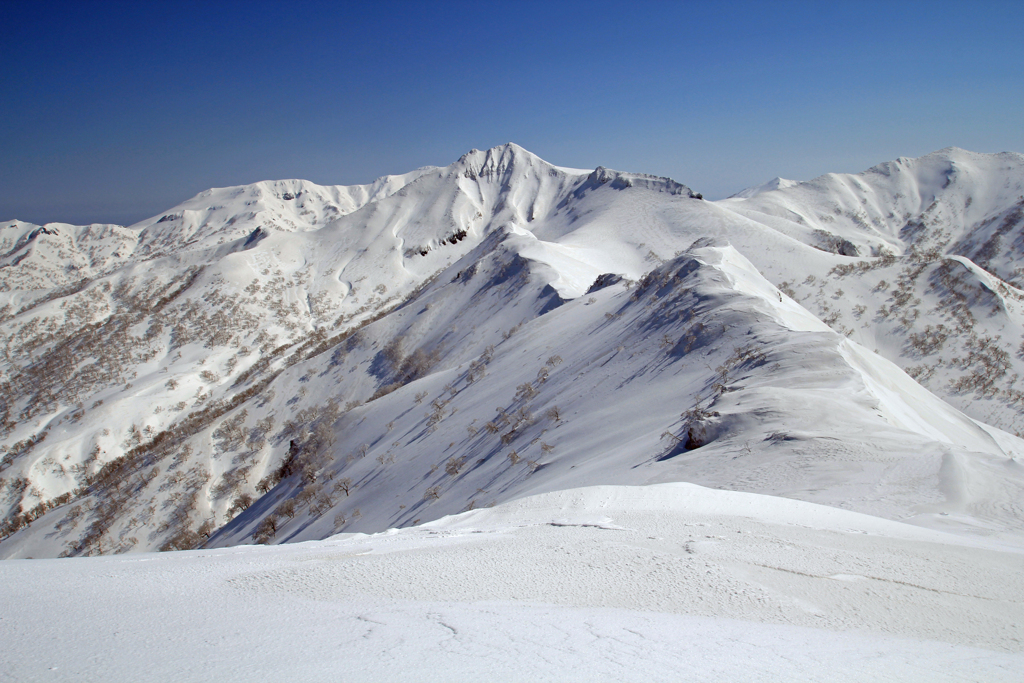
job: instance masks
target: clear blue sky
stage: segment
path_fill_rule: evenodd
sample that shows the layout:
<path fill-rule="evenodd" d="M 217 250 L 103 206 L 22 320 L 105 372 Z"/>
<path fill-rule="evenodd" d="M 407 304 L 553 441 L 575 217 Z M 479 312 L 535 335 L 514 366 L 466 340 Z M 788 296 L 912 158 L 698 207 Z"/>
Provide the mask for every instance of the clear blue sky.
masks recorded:
<path fill-rule="evenodd" d="M 0 97 L 0 220 L 130 223 L 157 214 L 209 187 L 297 177 L 324 184 L 353 184 L 427 165 L 447 165 L 469 150 L 514 141 L 559 166 L 611 168 L 668 175 L 715 199 L 777 175 L 804 180 L 829 171 L 855 172 L 898 156 L 917 156 L 951 145 L 984 152 L 1024 151 L 1024 2 L 538 2 L 250 2 L 0 3 Z"/>

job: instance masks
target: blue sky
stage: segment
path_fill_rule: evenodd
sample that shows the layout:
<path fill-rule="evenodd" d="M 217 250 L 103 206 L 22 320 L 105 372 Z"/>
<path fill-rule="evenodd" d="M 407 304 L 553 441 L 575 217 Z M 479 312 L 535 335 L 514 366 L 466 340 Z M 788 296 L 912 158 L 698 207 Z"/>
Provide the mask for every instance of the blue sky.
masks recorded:
<path fill-rule="evenodd" d="M 587 168 L 598 166 L 670 176 L 715 199 L 778 175 L 803 180 L 831 171 L 854 172 L 899 156 L 917 156 L 951 145 L 983 152 L 1024 151 L 1024 2 L 531 2 L 458 2 L 272 3 L 268 2 L 0 3 L 0 94 L 4 103 L 0 139 L 0 220 L 130 223 L 158 213 L 209 187 L 297 177 L 324 184 L 353 184 L 427 165 L 448 165 L 466 151 L 513 141 L 557 165 Z"/>

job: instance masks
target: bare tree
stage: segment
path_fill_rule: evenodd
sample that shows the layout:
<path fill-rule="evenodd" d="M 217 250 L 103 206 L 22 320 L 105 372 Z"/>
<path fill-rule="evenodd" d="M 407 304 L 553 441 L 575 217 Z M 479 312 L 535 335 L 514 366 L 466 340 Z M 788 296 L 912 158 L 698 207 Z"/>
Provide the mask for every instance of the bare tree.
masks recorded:
<path fill-rule="evenodd" d="M 265 544 L 276 535 L 277 529 L 277 519 L 273 513 L 264 518 L 257 527 L 252 536 L 253 540 L 257 543 L 261 544 Z"/>
<path fill-rule="evenodd" d="M 296 503 L 295 499 L 288 499 L 280 504 L 276 509 L 276 513 L 280 514 L 289 518 L 290 519 L 294 517 L 296 512 Z"/>
<path fill-rule="evenodd" d="M 255 500 L 251 494 L 243 492 L 244 493 L 239 494 L 232 503 L 228 511 L 233 516 L 239 513 L 250 507 Z"/>
<path fill-rule="evenodd" d="M 447 462 L 445 466 L 445 472 L 450 476 L 457 476 L 466 462 L 466 457 L 456 457 L 452 456 Z"/>

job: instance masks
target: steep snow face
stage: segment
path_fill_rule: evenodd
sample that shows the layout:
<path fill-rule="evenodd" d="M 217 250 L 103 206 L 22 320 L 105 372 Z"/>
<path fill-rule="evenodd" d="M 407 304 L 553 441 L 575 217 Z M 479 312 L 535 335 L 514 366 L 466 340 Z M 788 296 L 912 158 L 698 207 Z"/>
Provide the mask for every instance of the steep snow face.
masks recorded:
<path fill-rule="evenodd" d="M 712 204 L 671 179 L 612 171 L 561 169 L 511 144 L 469 153 L 447 168 L 428 168 L 353 188 L 326 188 L 295 180 L 213 191 L 123 232 L 137 237 L 121 257 L 63 288 L 1 291 L 0 500 L 7 514 L 0 554 L 17 557 L 315 539 L 342 531 L 378 531 L 531 494 L 593 484 L 683 481 L 797 498 L 927 525 L 1014 538 L 1021 532 L 1021 442 L 1003 430 L 1023 430 L 1016 347 L 1024 327 L 1018 289 L 990 270 L 920 235 L 943 231 L 954 196 L 937 175 L 953 161 L 977 191 L 969 211 L 1007 212 L 1021 158 L 950 150 L 873 169 L 860 176 L 833 176 Z M 870 206 L 923 207 L 922 228 L 866 227 L 832 206 Z M 24 250 L 34 226 L 15 223 L 8 252 Z M 60 260 L 38 252 L 55 274 Z"/>

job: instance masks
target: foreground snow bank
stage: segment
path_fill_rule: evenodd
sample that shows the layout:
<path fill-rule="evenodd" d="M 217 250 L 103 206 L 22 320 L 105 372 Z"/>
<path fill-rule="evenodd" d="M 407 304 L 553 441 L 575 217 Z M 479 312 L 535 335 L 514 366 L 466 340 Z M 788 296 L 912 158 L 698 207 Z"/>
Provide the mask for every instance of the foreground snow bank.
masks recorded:
<path fill-rule="evenodd" d="M 420 527 L 292 545 L 68 560 L 11 561 L 0 564 L 6 672 L 13 680 L 341 680 L 932 680 L 1015 680 L 1024 664 L 1024 584 L 1021 549 L 985 539 L 961 537 L 802 502 L 675 483 L 644 487 L 596 487 L 551 493 L 446 518 Z"/>

